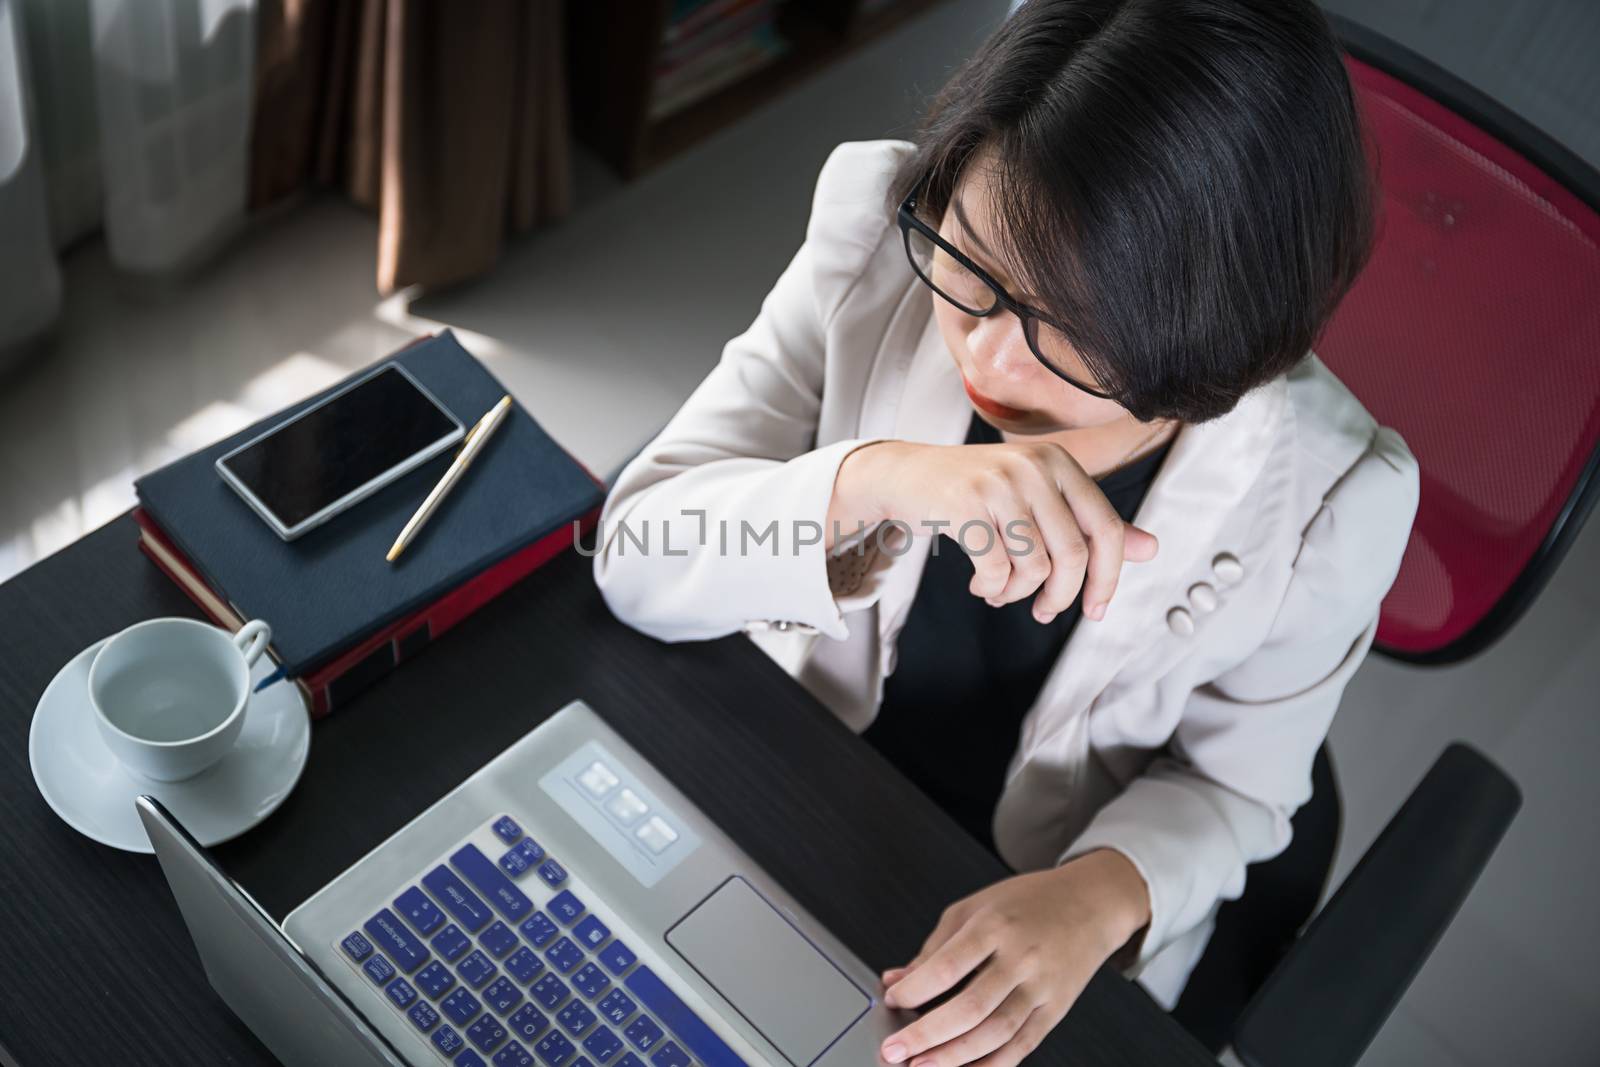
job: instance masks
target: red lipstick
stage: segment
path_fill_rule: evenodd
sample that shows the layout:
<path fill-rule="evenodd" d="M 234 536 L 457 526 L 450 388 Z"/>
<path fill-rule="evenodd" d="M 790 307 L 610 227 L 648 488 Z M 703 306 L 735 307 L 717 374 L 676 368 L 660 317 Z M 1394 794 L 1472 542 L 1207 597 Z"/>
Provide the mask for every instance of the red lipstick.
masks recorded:
<path fill-rule="evenodd" d="M 1010 407 L 999 403 L 979 393 L 963 375 L 962 379 L 965 390 L 972 403 L 981 410 L 998 418 L 1014 421 L 1018 421 L 1028 414 L 1027 410 Z"/>

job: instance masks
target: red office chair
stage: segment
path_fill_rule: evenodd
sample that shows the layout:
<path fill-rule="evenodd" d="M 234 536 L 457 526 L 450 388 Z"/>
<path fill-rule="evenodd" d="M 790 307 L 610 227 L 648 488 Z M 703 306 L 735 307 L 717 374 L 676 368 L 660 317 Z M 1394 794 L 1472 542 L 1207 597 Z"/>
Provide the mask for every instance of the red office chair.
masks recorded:
<path fill-rule="evenodd" d="M 1422 469 L 1419 513 L 1396 581 L 1381 610 L 1378 649 L 1417 664 L 1453 663 L 1486 648 L 1525 612 L 1577 535 L 1600 490 L 1600 175 L 1539 131 L 1424 59 L 1345 19 L 1329 16 L 1345 47 L 1378 169 L 1383 201 L 1376 251 L 1316 350 L 1380 422 L 1400 430 Z M 1317 756 L 1312 800 L 1294 816 L 1295 838 L 1284 855 L 1251 868 L 1245 895 L 1220 909 L 1217 930 L 1173 1014 L 1214 1050 L 1230 1043 L 1247 1067 L 1349 1067 L 1359 1059 L 1450 922 L 1520 806 L 1520 791 L 1502 771 L 1465 745 L 1451 745 L 1309 927 L 1335 851 L 1340 819 L 1337 787 L 1325 751 Z"/>
<path fill-rule="evenodd" d="M 1421 464 L 1420 512 L 1398 578 L 1384 604 L 1378 640 L 1381 651 L 1417 663 L 1455 662 L 1488 646 L 1526 610 L 1566 552 L 1600 489 L 1600 176 L 1573 155 L 1462 84 L 1421 69 L 1387 42 L 1346 23 L 1350 68 L 1378 154 L 1383 198 L 1378 250 L 1318 346 L 1319 354 L 1380 422 L 1398 429 Z"/>

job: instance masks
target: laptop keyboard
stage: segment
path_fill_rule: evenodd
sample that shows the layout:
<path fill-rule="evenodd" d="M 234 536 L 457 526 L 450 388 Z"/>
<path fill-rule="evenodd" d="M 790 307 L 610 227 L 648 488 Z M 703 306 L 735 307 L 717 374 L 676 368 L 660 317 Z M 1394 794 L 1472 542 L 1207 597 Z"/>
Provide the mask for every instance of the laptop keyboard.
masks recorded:
<path fill-rule="evenodd" d="M 475 843 L 489 837 L 476 831 L 440 863 L 425 871 L 338 943 L 341 954 L 371 982 L 452 1067 L 748 1067 L 648 965 L 639 961 L 623 936 L 587 906 L 565 868 L 507 815 L 488 824 L 497 843 L 488 854 Z"/>

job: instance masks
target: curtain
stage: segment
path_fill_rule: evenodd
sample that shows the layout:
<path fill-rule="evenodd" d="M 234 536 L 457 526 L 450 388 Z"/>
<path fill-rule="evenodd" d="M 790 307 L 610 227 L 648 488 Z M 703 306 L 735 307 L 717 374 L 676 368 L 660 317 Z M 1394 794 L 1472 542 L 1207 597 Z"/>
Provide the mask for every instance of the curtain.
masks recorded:
<path fill-rule="evenodd" d="M 493 264 L 507 235 L 568 214 L 571 200 L 562 0 L 260 0 L 249 202 L 261 208 L 310 183 L 336 188 L 379 215 L 376 284 L 382 294 L 413 284 L 437 286 L 479 275 Z"/>
<path fill-rule="evenodd" d="M 254 0 L 0 0 L 0 369 L 15 363 L 58 314 L 62 295 L 57 251 L 103 227 L 112 262 L 126 271 L 172 275 L 197 266 L 242 221 L 254 47 Z"/>

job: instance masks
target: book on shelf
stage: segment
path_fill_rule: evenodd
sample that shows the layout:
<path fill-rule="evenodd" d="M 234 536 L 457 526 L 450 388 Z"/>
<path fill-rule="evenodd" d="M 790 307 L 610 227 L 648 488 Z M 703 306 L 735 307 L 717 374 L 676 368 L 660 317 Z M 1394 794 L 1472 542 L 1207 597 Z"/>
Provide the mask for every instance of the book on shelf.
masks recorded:
<path fill-rule="evenodd" d="M 660 78 L 709 51 L 737 41 L 772 23 L 776 17 L 777 5 L 771 0 L 756 0 L 703 27 L 700 31 L 672 40 L 664 40 L 656 59 L 656 76 Z"/>
<path fill-rule="evenodd" d="M 744 37 L 727 43 L 690 61 L 659 78 L 653 86 L 649 117 L 654 122 L 679 111 L 772 63 L 787 51 L 788 44 L 769 23 Z"/>
<path fill-rule="evenodd" d="M 447 454 L 429 462 L 295 541 L 283 542 L 222 481 L 213 468 L 216 457 L 294 415 L 347 383 L 343 382 L 136 481 L 141 550 L 216 623 L 234 630 L 251 618 L 262 618 L 274 628 L 269 652 L 321 717 L 343 704 L 573 543 L 598 520 L 604 486 L 519 407 L 515 407 L 458 486 L 395 565 L 384 560 L 389 543 L 453 458 Z M 414 343 L 389 358 L 402 365 L 468 426 L 505 393 L 503 386 L 447 332 Z"/>

